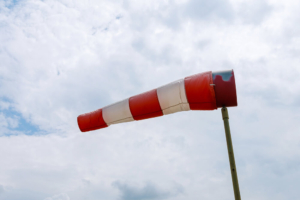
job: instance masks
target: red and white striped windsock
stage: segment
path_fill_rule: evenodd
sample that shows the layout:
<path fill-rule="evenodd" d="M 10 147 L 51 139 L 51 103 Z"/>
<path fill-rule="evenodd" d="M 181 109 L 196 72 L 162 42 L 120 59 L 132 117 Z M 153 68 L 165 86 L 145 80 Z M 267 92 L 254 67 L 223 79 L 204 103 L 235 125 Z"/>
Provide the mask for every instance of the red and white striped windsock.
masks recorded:
<path fill-rule="evenodd" d="M 141 94 L 136 95 L 129 98 L 107 106 L 92 112 L 80 115 L 77 119 L 80 130 L 83 132 L 94 130 L 107 127 L 112 124 L 146 119 L 156 117 L 181 111 L 196 110 L 213 110 L 224 106 L 228 107 L 233 106 L 237 106 L 236 88 L 233 69 L 228 71 L 210 72 L 201 73 L 187 77 Z"/>

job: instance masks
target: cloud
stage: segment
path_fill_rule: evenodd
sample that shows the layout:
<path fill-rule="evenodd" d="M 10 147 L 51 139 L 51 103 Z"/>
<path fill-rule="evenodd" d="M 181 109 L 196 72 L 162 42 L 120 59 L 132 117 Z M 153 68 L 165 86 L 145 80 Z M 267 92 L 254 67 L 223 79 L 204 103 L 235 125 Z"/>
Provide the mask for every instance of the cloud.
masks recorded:
<path fill-rule="evenodd" d="M 266 1 L 251 1 L 247 2 L 243 2 L 239 5 L 238 14 L 240 18 L 241 16 L 242 21 L 247 24 L 254 24 L 258 25 L 263 22 L 266 18 L 266 17 L 270 16 L 271 12 L 273 11 L 273 7 Z"/>
<path fill-rule="evenodd" d="M 5 190 L 4 189 L 3 185 L 0 185 L 0 196 L 3 192 L 4 193 Z"/>
<path fill-rule="evenodd" d="M 69 196 L 67 194 L 63 193 L 61 194 L 55 195 L 51 197 L 46 198 L 45 200 L 70 200 Z"/>
<path fill-rule="evenodd" d="M 183 190 L 180 186 L 178 186 L 173 190 L 175 191 L 164 191 L 158 188 L 154 184 L 150 182 L 146 183 L 143 187 L 137 187 L 130 185 L 126 183 L 122 183 L 119 181 L 114 181 L 112 185 L 118 189 L 121 193 L 121 199 L 124 200 L 138 200 L 157 199 L 164 199 L 169 198 L 173 196 L 176 196 L 184 191 Z"/>
<path fill-rule="evenodd" d="M 185 11 L 185 15 L 189 17 L 197 19 L 206 20 L 212 18 L 217 18 L 225 20 L 229 20 L 233 19 L 234 15 L 234 11 L 231 5 L 230 1 L 225 0 L 214 0 L 210 1 L 202 0 L 199 1 L 195 0 L 190 0 L 186 5 Z"/>

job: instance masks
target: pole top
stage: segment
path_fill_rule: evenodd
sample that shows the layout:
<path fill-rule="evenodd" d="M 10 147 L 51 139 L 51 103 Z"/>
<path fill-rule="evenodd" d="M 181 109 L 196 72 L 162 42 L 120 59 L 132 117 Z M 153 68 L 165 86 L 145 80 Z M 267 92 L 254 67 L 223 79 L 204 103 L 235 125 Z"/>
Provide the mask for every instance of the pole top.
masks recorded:
<path fill-rule="evenodd" d="M 229 119 L 228 111 L 226 107 L 224 107 L 221 109 L 223 120 L 225 119 Z"/>

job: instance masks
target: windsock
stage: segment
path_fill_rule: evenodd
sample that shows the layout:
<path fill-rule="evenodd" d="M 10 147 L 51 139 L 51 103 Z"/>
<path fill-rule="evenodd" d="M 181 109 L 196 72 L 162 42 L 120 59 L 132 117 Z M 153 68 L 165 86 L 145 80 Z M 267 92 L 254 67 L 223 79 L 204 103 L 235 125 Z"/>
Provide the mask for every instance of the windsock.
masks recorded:
<path fill-rule="evenodd" d="M 107 127 L 114 124 L 157 117 L 181 111 L 198 110 L 214 110 L 221 107 L 226 106 L 226 107 L 237 106 L 237 100 L 234 73 L 232 69 L 227 71 L 211 72 L 212 71 L 197 74 L 178 80 L 163 86 L 131 97 L 89 113 L 79 115 L 77 119 L 79 127 L 82 132 L 90 131 Z"/>

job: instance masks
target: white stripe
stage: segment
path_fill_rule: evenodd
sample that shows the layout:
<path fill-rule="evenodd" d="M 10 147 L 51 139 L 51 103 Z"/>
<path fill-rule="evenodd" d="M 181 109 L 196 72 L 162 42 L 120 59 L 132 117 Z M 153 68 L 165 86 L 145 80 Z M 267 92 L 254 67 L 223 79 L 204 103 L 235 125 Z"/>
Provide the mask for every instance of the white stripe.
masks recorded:
<path fill-rule="evenodd" d="M 125 100 L 112 104 L 103 108 L 103 118 L 107 125 L 109 126 L 109 125 L 118 123 L 134 121 L 129 106 L 129 99 L 125 99 Z"/>
<path fill-rule="evenodd" d="M 157 89 L 157 93 L 160 105 L 164 115 L 174 113 L 176 112 L 190 110 L 189 104 L 188 104 L 185 92 L 184 82 L 184 78 L 180 80 L 176 81 L 168 84 Z"/>
<path fill-rule="evenodd" d="M 184 79 L 181 79 L 179 80 L 180 84 L 179 82 L 180 88 L 180 93 L 181 103 L 182 101 L 181 106 L 182 111 L 189 111 L 190 109 L 190 108 L 186 95 L 185 86 Z"/>

